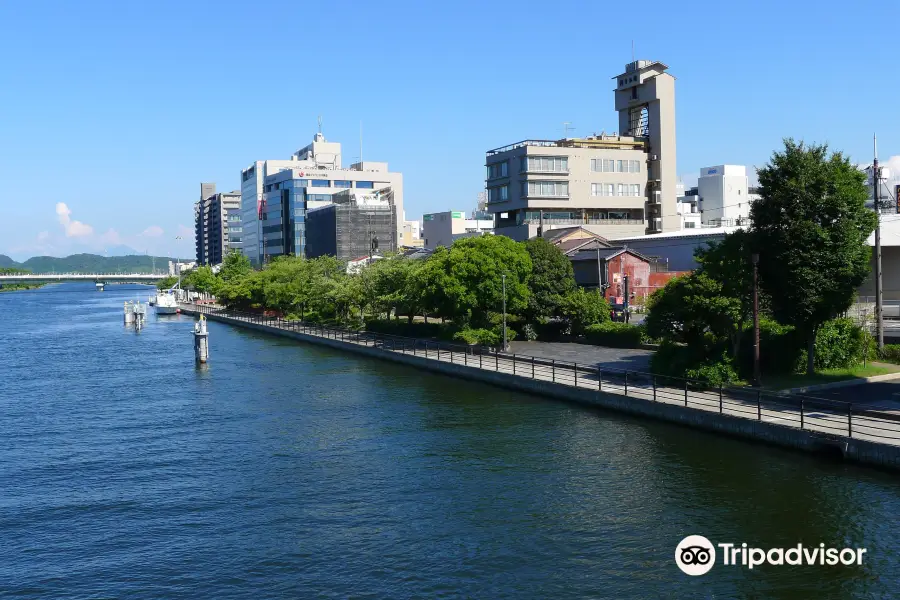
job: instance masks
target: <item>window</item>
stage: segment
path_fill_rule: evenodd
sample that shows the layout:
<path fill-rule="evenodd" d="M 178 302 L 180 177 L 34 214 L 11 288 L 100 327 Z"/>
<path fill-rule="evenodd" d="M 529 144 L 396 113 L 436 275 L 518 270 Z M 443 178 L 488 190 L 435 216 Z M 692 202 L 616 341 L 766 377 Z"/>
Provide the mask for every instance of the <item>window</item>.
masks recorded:
<path fill-rule="evenodd" d="M 633 161 L 630 161 L 631 167 L 630 171 L 633 173 L 640 173 L 640 161 L 635 160 L 631 160 Z"/>
<path fill-rule="evenodd" d="M 529 181 L 522 184 L 524 195 L 528 197 L 568 197 L 568 182 L 562 181 Z"/>
<path fill-rule="evenodd" d="M 523 170 L 530 172 L 568 172 L 568 157 L 546 156 L 529 156 L 523 158 Z"/>
<path fill-rule="evenodd" d="M 492 179 L 500 177 L 504 177 L 508 176 L 508 161 L 504 161 L 488 165 L 487 166 L 487 179 Z"/>
<path fill-rule="evenodd" d="M 628 219 L 630 214 L 626 211 L 609 211 L 608 216 L 609 219 Z"/>
<path fill-rule="evenodd" d="M 641 194 L 640 188 L 640 184 L 631 184 L 631 196 L 640 196 Z"/>
<path fill-rule="evenodd" d="M 322 180 L 315 179 L 311 180 L 311 186 L 314 187 L 330 187 L 330 181 L 328 180 Z"/>
<path fill-rule="evenodd" d="M 597 183 L 591 183 L 591 196 L 603 196 L 603 184 Z"/>
<path fill-rule="evenodd" d="M 625 189 L 624 191 L 625 185 L 623 184 L 617 184 L 617 196 L 624 196 L 625 194 Z"/>
<path fill-rule="evenodd" d="M 489 197 L 488 200 L 490 203 L 497 202 L 508 201 L 508 185 L 501 186 L 490 188 L 488 190 Z"/>
<path fill-rule="evenodd" d="M 347 180 L 335 180 L 334 183 L 334 187 L 345 188 L 351 188 L 352 186 L 352 182 Z"/>
<path fill-rule="evenodd" d="M 684 224 L 684 228 L 687 229 L 697 228 L 695 222 L 685 222 Z"/>
<path fill-rule="evenodd" d="M 373 189 L 374 187 L 374 182 L 370 181 L 357 181 L 355 187 L 359 189 Z"/>
<path fill-rule="evenodd" d="M 621 160 L 617 160 L 616 169 L 617 172 L 624 172 L 625 170 L 625 165 L 628 161 Z"/>

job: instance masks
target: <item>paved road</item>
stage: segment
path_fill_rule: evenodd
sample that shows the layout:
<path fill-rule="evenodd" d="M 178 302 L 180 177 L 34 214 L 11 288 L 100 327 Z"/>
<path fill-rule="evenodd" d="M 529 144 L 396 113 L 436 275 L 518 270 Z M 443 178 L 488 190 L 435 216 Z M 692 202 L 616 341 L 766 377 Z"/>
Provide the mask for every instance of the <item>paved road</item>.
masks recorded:
<path fill-rule="evenodd" d="M 574 343 L 564 343 L 513 341 L 510 345 L 510 353 L 519 354 L 568 362 L 574 362 L 582 365 L 598 367 L 649 372 L 649 364 L 653 351 L 648 350 L 611 348 Z"/>
<path fill-rule="evenodd" d="M 813 396 L 858 404 L 864 404 L 868 407 L 876 407 L 900 412 L 900 379 L 882 382 L 876 382 L 840 388 L 827 389 L 810 392 Z"/>

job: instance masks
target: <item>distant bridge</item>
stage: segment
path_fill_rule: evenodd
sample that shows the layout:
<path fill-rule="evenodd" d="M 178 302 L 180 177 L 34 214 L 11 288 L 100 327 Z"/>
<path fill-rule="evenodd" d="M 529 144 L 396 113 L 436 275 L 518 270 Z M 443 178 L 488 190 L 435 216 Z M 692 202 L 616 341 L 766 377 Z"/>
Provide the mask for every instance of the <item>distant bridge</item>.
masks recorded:
<path fill-rule="evenodd" d="M 119 282 L 154 283 L 166 278 L 168 274 L 147 274 L 97 273 L 93 274 L 75 273 L 46 273 L 44 274 L 18 274 L 0 275 L 0 284 L 7 283 L 27 283 L 66 282 Z"/>

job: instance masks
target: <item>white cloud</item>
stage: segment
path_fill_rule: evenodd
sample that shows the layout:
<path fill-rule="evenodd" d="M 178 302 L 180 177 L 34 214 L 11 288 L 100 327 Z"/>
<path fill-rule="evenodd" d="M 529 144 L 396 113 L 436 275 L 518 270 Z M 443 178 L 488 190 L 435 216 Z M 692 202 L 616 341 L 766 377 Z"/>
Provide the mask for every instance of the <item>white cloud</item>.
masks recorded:
<path fill-rule="evenodd" d="M 146 228 L 139 236 L 146 237 L 159 237 L 163 235 L 164 231 L 160 226 L 153 225 Z"/>
<path fill-rule="evenodd" d="M 122 239 L 120 235 L 115 229 L 110 229 L 100 236 L 100 241 L 103 245 L 118 244 L 122 244 Z"/>
<path fill-rule="evenodd" d="M 177 229 L 177 235 L 184 239 L 194 239 L 195 229 L 187 227 L 180 223 Z"/>
<path fill-rule="evenodd" d="M 64 227 L 66 237 L 85 237 L 93 234 L 93 229 L 91 226 L 76 220 L 70 219 L 71 211 L 65 203 L 61 202 L 56 204 L 56 213 L 60 224 Z"/>

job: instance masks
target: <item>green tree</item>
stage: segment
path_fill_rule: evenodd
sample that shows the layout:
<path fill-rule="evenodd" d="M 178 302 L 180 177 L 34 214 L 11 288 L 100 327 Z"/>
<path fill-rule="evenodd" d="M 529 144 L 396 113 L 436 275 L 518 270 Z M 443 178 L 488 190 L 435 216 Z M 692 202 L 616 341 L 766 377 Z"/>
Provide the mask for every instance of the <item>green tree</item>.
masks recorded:
<path fill-rule="evenodd" d="M 604 297 L 597 291 L 587 291 L 582 288 L 578 288 L 569 292 L 559 301 L 560 314 L 567 319 L 571 335 L 583 335 L 588 326 L 610 321 L 610 306 Z"/>
<path fill-rule="evenodd" d="M 156 286 L 158 290 L 165 290 L 169 289 L 173 286 L 178 282 L 178 277 L 174 276 L 167 276 L 157 282 Z"/>
<path fill-rule="evenodd" d="M 219 272 L 218 276 L 221 281 L 226 282 L 246 276 L 253 271 L 253 269 L 249 259 L 238 251 L 233 249 L 224 259 Z"/>
<path fill-rule="evenodd" d="M 533 321 L 541 317 L 560 316 L 565 297 L 576 289 L 572 263 L 558 247 L 543 238 L 534 238 L 525 242 L 525 247 L 532 261 L 532 273 L 529 283 L 530 295 L 525 313 L 528 320 Z"/>
<path fill-rule="evenodd" d="M 707 248 L 697 250 L 695 257 L 700 266 L 696 273 L 702 273 L 719 284 L 719 295 L 736 300 L 737 310 L 732 313 L 730 308 L 728 322 L 726 327 L 731 344 L 731 355 L 736 358 L 740 345 L 743 332 L 752 319 L 753 301 L 753 270 L 752 257 L 755 247 L 753 235 L 746 230 L 739 230 L 725 236 L 723 241 L 709 244 Z M 767 305 L 767 295 L 760 293 L 760 307 L 762 311 Z M 706 315 L 716 314 L 718 319 L 721 315 L 715 312 Z M 713 329 L 716 324 L 710 324 Z"/>
<path fill-rule="evenodd" d="M 526 308 L 529 295 L 528 283 L 532 269 L 531 259 L 523 244 L 504 236 L 488 235 L 458 239 L 450 248 L 443 266 L 443 292 L 449 301 L 446 308 L 450 308 L 453 317 L 464 320 L 471 319 L 475 327 L 489 324 L 488 312 L 499 312 L 503 302 L 502 275 L 506 274 L 506 306 L 509 313 L 519 313 Z"/>
<path fill-rule="evenodd" d="M 823 323 L 838 316 L 849 308 L 858 289 L 870 272 L 870 249 L 865 242 L 877 224 L 877 216 L 864 206 L 868 196 L 864 175 L 840 152 L 829 153 L 826 145 L 808 145 L 788 139 L 783 152 L 775 152 L 769 164 L 759 170 L 760 198 L 751 207 L 752 234 L 760 251 L 759 271 L 762 285 L 769 295 L 773 316 L 780 322 L 793 325 L 807 343 L 807 372 L 813 374 L 816 332 Z"/>
<path fill-rule="evenodd" d="M 200 266 L 188 272 L 190 280 L 190 287 L 198 292 L 207 293 L 213 293 L 218 283 L 215 275 L 209 266 Z M 183 287 L 189 287 L 185 286 L 183 281 Z"/>
<path fill-rule="evenodd" d="M 723 285 L 705 273 L 700 272 L 675 278 L 669 281 L 665 287 L 653 293 L 648 302 L 648 313 L 644 321 L 650 337 L 689 345 L 696 356 L 704 356 L 709 349 L 729 341 L 734 355 L 740 338 L 740 328 L 743 318 L 740 300 L 724 293 Z"/>

